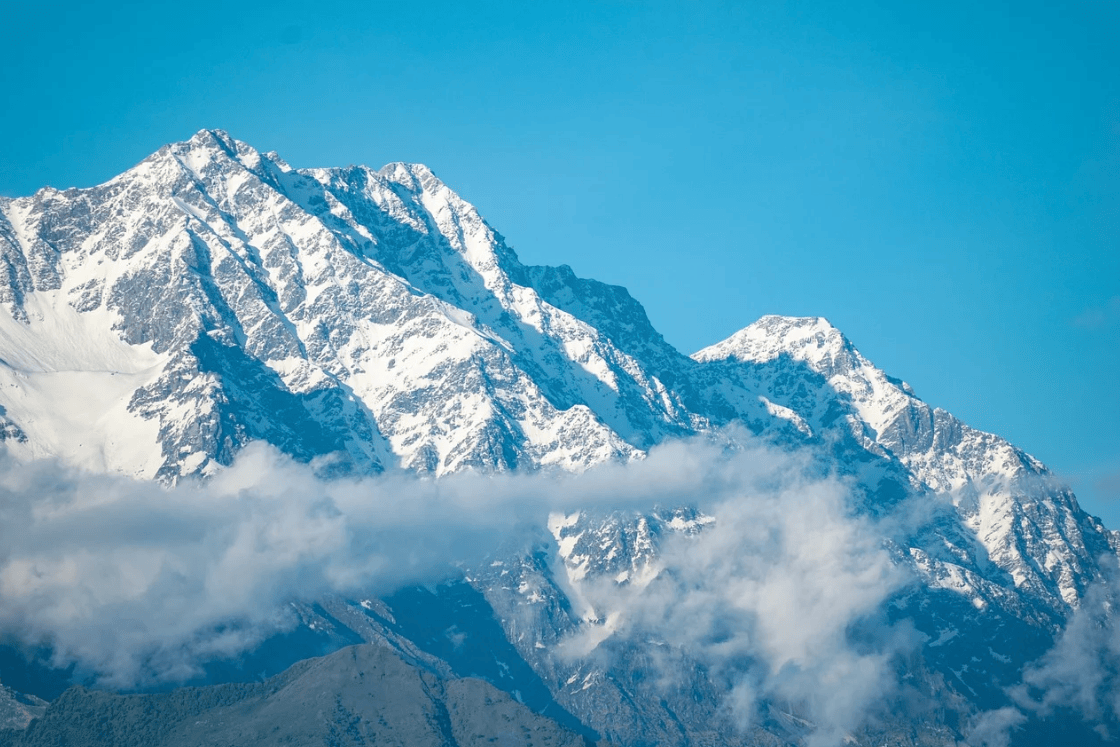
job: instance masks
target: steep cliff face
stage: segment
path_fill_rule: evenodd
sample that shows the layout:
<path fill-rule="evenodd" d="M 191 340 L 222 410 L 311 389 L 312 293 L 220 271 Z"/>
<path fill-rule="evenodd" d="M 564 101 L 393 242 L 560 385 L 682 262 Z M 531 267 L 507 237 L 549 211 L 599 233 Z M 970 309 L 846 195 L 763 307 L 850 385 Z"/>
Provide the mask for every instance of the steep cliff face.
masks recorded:
<path fill-rule="evenodd" d="M 201 131 L 98 187 L 0 200 L 0 442 L 23 458 L 51 455 L 81 466 L 170 483 L 217 472 L 250 441 L 263 440 L 328 476 L 401 469 L 436 476 L 462 471 L 580 471 L 603 463 L 639 460 L 654 446 L 678 437 L 703 435 L 733 441 L 748 431 L 783 449 L 804 450 L 855 486 L 854 514 L 875 516 L 906 509 L 881 538 L 895 563 L 921 581 L 894 594 L 889 614 L 910 619 L 926 639 L 918 665 L 927 690 L 963 698 L 962 714 L 998 702 L 1027 657 L 1040 654 L 1102 573 L 1102 558 L 1114 558 L 1120 543 L 1036 460 L 997 436 L 980 432 L 919 399 L 909 386 L 877 369 L 823 318 L 765 317 L 723 341 L 687 357 L 667 344 L 626 289 L 576 277 L 569 267 L 526 267 L 478 213 L 424 166 L 398 163 L 381 168 L 296 169 L 219 131 Z M 662 548 L 674 536 L 705 536 L 715 519 L 691 507 L 644 514 L 585 511 L 552 517 L 547 538 L 467 575 L 519 661 L 556 702 L 602 733 L 626 743 L 687 743 L 746 738 L 721 716 L 726 689 L 684 651 L 674 652 L 689 684 L 670 698 L 651 688 L 642 656 L 631 648 L 614 668 L 555 652 L 561 640 L 583 630 L 604 647 L 626 647 L 586 601 L 591 587 L 645 588 L 663 573 Z M 779 708 L 748 739 L 801 739 L 807 727 Z M 356 616 L 365 614 L 356 603 L 338 602 Z"/>
<path fill-rule="evenodd" d="M 362 169 L 298 172 L 218 133 L 202 132 L 189 142 L 167 147 L 105 186 L 67 193 L 47 192 L 4 204 L 5 299 L 10 299 L 6 337 L 14 357 L 4 371 L 29 402 L 8 399 L 12 422 L 40 422 L 35 413 L 64 409 L 53 426 L 32 427 L 29 450 L 58 453 L 139 475 L 171 480 L 228 463 L 237 447 L 261 438 L 304 460 L 333 454 L 333 468 L 364 472 L 398 466 L 440 474 L 466 467 L 507 469 L 553 465 L 570 468 L 635 454 L 635 445 L 680 429 L 682 417 L 662 387 L 589 325 L 547 304 L 530 288 L 514 285 L 498 264 L 503 248 L 477 214 L 422 167 L 397 164 L 378 172 Z M 84 411 L 49 406 L 52 393 L 81 379 L 99 390 L 106 375 L 126 377 L 104 401 L 88 403 Z"/>

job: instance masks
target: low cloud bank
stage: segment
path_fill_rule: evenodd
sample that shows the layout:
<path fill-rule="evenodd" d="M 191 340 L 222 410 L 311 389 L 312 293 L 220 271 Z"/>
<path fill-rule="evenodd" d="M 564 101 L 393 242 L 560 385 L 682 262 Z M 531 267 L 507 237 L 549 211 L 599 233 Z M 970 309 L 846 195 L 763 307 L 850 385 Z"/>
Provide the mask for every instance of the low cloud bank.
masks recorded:
<path fill-rule="evenodd" d="M 744 727 L 759 721 L 764 703 L 780 701 L 813 723 L 810 744 L 835 744 L 897 687 L 890 658 L 917 645 L 915 634 L 881 619 L 882 604 L 910 580 L 882 548 L 883 526 L 852 514 L 846 484 L 821 473 L 810 459 L 755 446 L 729 451 L 727 442 L 697 441 L 667 444 L 637 463 L 604 466 L 580 475 L 460 475 L 431 481 L 404 474 L 322 482 L 310 469 L 261 444 L 246 447 L 233 466 L 205 482 L 167 488 L 119 477 L 87 474 L 51 462 L 19 463 L 0 457 L 0 633 L 52 647 L 58 663 L 77 662 L 111 688 L 185 679 L 198 673 L 199 661 L 234 656 L 293 623 L 287 602 L 332 593 L 387 593 L 406 583 L 444 579 L 456 564 L 478 562 L 510 538 L 540 535 L 551 512 L 637 510 L 693 504 L 716 520 L 697 535 L 672 537 L 663 547 L 653 582 L 619 587 L 612 579 L 586 580 L 579 590 L 612 627 L 589 625 L 584 632 L 596 641 L 568 640 L 565 649 L 589 654 L 606 633 L 620 640 L 656 639 L 689 653 L 728 691 L 728 713 Z"/>
<path fill-rule="evenodd" d="M 123 687 L 146 681 L 177 681 L 198 674 L 198 661 L 236 655 L 268 635 L 294 625 L 286 602 L 293 599 L 312 600 L 325 593 L 360 590 L 387 592 L 405 583 L 446 577 L 452 560 L 468 561 L 543 511 L 540 499 L 521 495 L 514 482 L 465 477 L 445 484 L 402 477 L 323 482 L 310 467 L 292 461 L 266 444 L 246 447 L 233 466 L 208 481 L 165 489 L 153 483 L 80 472 L 50 461 L 23 464 L 7 459 L 0 466 L 0 629 L 29 643 L 50 645 L 58 664 L 74 662 L 99 674 L 103 685 Z"/>

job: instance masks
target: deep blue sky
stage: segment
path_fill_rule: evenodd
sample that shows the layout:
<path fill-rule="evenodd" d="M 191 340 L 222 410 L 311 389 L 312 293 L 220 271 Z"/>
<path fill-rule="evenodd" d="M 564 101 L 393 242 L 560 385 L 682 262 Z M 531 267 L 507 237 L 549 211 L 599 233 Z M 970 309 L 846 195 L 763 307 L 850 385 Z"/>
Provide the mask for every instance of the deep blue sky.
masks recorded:
<path fill-rule="evenodd" d="M 570 264 L 578 273 L 629 287 L 670 341 L 686 352 L 711 344 L 766 313 L 827 316 L 877 365 L 911 382 L 921 397 L 1028 449 L 1072 483 L 1086 506 L 1120 529 L 1120 48 L 1120 3 L 934 3 L 747 3 L 618 1 L 550 3 L 268 2 L 236 5 L 0 2 L 0 195 L 25 195 L 43 186 L 90 186 L 121 172 L 163 144 L 215 126 L 298 166 L 423 161 L 479 209 L 529 263 Z"/>

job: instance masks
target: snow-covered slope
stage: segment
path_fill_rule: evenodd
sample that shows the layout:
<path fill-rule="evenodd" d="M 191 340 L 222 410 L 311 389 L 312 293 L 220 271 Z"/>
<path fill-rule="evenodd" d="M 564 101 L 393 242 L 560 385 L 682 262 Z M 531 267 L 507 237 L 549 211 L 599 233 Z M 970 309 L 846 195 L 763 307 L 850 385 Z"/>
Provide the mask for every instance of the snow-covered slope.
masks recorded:
<path fill-rule="evenodd" d="M 931 407 L 917 397 L 909 385 L 884 373 L 863 357 L 843 334 L 824 319 L 768 316 L 692 356 L 696 361 L 719 368 L 722 377 L 736 381 L 767 400 L 777 416 L 790 418 L 809 433 L 839 432 L 886 460 L 896 461 L 907 469 L 912 487 L 948 499 L 968 537 L 978 540 L 976 548 L 945 538 L 953 553 L 940 559 L 915 548 L 913 556 L 931 585 L 946 584 L 981 601 L 984 596 L 983 569 L 989 561 L 1007 573 L 1015 586 L 1058 611 L 1065 605 L 1075 605 L 1096 575 L 1096 559 L 1120 544 L 1097 520 L 1082 513 L 1073 495 L 1054 478 L 1043 464 L 996 435 L 975 430 L 940 408 Z"/>
<path fill-rule="evenodd" d="M 586 322 L 548 303 L 532 288 L 512 282 L 502 263 L 524 270 L 477 213 L 423 167 L 395 163 L 379 172 L 361 168 L 299 172 L 220 133 L 203 131 L 187 142 L 170 146 L 97 189 L 50 191 L 0 204 L 1 297 L 7 309 L 4 358 L 13 375 L 100 371 L 139 376 L 122 413 L 158 429 L 157 442 L 145 428 L 111 428 L 137 437 L 128 450 L 159 449 L 158 456 L 130 462 L 107 460 L 110 468 L 171 480 L 228 463 L 237 448 L 250 439 L 265 439 L 303 460 L 333 454 L 333 468 L 366 471 L 398 465 L 438 474 L 466 467 L 503 469 L 555 465 L 571 470 L 609 459 L 628 459 L 657 439 L 687 431 L 694 420 L 658 380 Z M 16 386 L 0 402 L 29 437 L 29 447 L 82 461 L 85 452 L 21 421 Z M 111 453 L 115 447 L 91 431 L 80 449 Z M 22 353 L 21 333 L 46 350 L 68 352 L 41 356 Z M 84 334 L 81 325 L 96 325 L 99 337 Z M 91 344 L 72 346 L 75 335 Z"/>

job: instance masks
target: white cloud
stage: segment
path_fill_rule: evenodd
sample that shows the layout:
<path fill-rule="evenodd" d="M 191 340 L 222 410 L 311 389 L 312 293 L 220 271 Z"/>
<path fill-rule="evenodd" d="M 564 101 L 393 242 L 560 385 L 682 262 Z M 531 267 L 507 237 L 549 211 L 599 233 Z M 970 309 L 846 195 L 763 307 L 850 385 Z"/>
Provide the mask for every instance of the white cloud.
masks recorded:
<path fill-rule="evenodd" d="M 1012 732 L 1022 726 L 1026 721 L 1026 716 L 1016 708 L 1010 707 L 1004 707 L 997 710 L 981 712 L 969 724 L 967 743 L 971 747 L 1009 747 Z"/>
<path fill-rule="evenodd" d="M 1105 556 L 1099 560 L 1105 575 L 1089 588 L 1059 634 L 1053 646 L 1042 656 L 1024 667 L 1021 682 L 1007 690 L 1016 706 L 981 713 L 972 721 L 968 743 L 977 747 L 1005 747 L 1010 744 L 1011 733 L 1028 721 L 1028 714 L 1045 720 L 1064 710 L 1075 712 L 1101 736 L 1108 739 L 1107 723 L 1115 724 L 1120 717 L 1120 627 L 1117 623 L 1115 611 L 1120 600 L 1120 570 L 1115 557 Z"/>
<path fill-rule="evenodd" d="M 709 529 L 694 536 L 682 535 L 667 544 L 659 563 L 659 577 L 647 586 L 618 587 L 608 580 L 583 585 L 583 593 L 617 639 L 657 640 L 686 651 L 729 687 L 728 705 L 741 726 L 751 724 L 762 701 L 789 703 L 816 726 L 809 744 L 834 744 L 861 725 L 870 710 L 897 687 L 890 658 L 919 644 L 907 626 L 891 627 L 877 617 L 885 601 L 911 579 L 885 552 L 881 528 L 851 512 L 848 489 L 838 480 L 807 477 L 808 463 L 759 449 L 718 465 L 718 477 L 699 482 L 702 509 L 716 519 Z M 604 635 L 592 625 L 568 642 L 573 651 L 585 651 Z M 853 629 L 861 626 L 874 632 L 857 643 Z"/>
<path fill-rule="evenodd" d="M 1074 709 L 1090 722 L 1120 719 L 1120 627 L 1117 623 L 1115 611 L 1120 599 L 1120 580 L 1115 559 L 1106 557 L 1100 562 L 1108 575 L 1090 588 L 1060 634 L 1054 646 L 1038 660 L 1024 669 L 1022 685 L 1013 692 L 1016 701 L 1023 708 L 1045 717 L 1060 708 Z"/>
<path fill-rule="evenodd" d="M 527 532 L 538 537 L 550 511 L 630 509 L 697 504 L 717 521 L 697 536 L 679 536 L 664 545 L 659 577 L 642 590 L 601 579 L 582 588 L 594 605 L 614 617 L 618 637 L 653 634 L 704 664 L 729 694 L 726 705 L 743 726 L 750 723 L 763 699 L 786 701 L 816 725 L 810 744 L 828 744 L 860 726 L 869 711 L 896 687 L 890 657 L 917 644 L 906 627 L 890 627 L 878 617 L 885 600 L 910 580 L 882 548 L 883 526 L 852 514 L 847 486 L 834 478 L 816 476 L 811 459 L 752 445 L 729 454 L 727 443 L 697 441 L 666 444 L 638 463 L 606 465 L 581 475 L 459 475 L 432 481 L 402 474 L 323 482 L 310 469 L 259 443 L 244 450 L 234 465 L 209 481 L 168 488 L 119 477 L 81 473 L 54 462 L 0 463 L 0 629 L 30 642 L 49 644 L 61 662 L 77 661 L 111 686 L 189 678 L 202 660 L 235 655 L 295 621 L 285 612 L 289 599 L 313 599 L 327 592 L 387 592 L 404 583 L 440 579 L 455 562 L 477 562 L 503 542 Z M 584 633 L 602 638 L 604 632 L 588 625 Z"/>
<path fill-rule="evenodd" d="M 30 641 L 51 644 L 60 662 L 76 661 L 102 674 L 107 685 L 125 685 L 150 677 L 175 680 L 192 675 L 200 659 L 232 655 L 293 622 L 285 612 L 287 600 L 362 587 L 387 591 L 404 582 L 446 574 L 450 558 L 469 558 L 519 522 L 518 510 L 493 510 L 479 480 L 464 479 L 458 492 L 404 478 L 324 483 L 315 479 L 311 469 L 285 458 L 269 447 L 256 445 L 246 449 L 234 466 L 206 484 L 187 484 L 171 489 L 118 477 L 80 473 L 53 462 L 0 464 L 0 626 Z"/>

